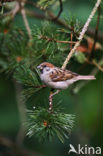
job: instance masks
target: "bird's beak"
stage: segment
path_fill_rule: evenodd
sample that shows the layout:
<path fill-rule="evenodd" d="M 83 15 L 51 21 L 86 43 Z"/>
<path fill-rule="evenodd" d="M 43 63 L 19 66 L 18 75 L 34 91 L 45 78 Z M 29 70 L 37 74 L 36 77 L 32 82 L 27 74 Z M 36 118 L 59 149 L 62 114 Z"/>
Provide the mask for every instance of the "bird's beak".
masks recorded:
<path fill-rule="evenodd" d="M 37 69 L 43 70 L 41 69 L 43 69 L 41 65 L 40 65 L 36 67 L 38 68 Z"/>
<path fill-rule="evenodd" d="M 37 66 L 37 70 L 38 69 L 42 68 L 39 66 L 41 65 Z"/>
<path fill-rule="evenodd" d="M 37 65 L 37 69 L 40 69 L 38 70 L 41 74 L 43 72 L 43 68 L 40 64 L 38 67 Z"/>

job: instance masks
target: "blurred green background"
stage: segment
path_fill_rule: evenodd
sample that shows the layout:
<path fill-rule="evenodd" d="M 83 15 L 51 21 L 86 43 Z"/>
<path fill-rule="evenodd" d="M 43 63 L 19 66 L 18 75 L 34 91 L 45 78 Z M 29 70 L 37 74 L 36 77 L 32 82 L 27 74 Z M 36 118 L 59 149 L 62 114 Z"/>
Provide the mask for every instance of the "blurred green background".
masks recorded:
<path fill-rule="evenodd" d="M 103 143 L 103 122 L 102 118 L 103 112 L 103 73 L 99 71 L 97 75 L 96 74 L 96 79 L 95 81 L 91 81 L 84 86 L 76 95 L 71 94 L 70 89 L 61 92 L 60 94 L 56 95 L 55 102 L 61 100 L 64 108 L 67 113 L 74 114 L 76 115 L 75 125 L 71 134 L 69 140 L 65 140 L 65 143 L 63 144 L 56 138 L 51 142 L 47 142 L 41 143 L 34 137 L 31 138 L 25 137 L 24 142 L 24 148 L 34 152 L 35 154 L 32 155 L 57 156 L 67 156 L 68 154 L 69 148 L 69 144 L 73 144 L 76 148 L 78 144 L 84 145 L 85 143 L 89 146 L 97 147 L 98 146 L 102 147 Z M 17 104 L 16 101 L 16 96 L 14 84 L 11 77 L 8 79 L 6 74 L 2 73 L 4 74 L 0 74 L 0 135 L 15 140 L 17 134 L 20 127 L 20 122 Z M 93 1 L 89 0 L 67 0 L 64 4 L 63 8 L 64 8 L 61 18 L 63 18 L 66 16 L 71 17 L 69 16 L 74 15 L 82 24 L 85 23 L 85 22 L 89 15 L 94 5 Z M 17 15 L 15 19 L 14 24 L 18 27 L 22 27 L 24 30 L 24 24 L 21 16 Z M 29 23 L 32 29 L 34 24 L 41 26 L 42 21 L 31 17 L 28 17 Z M 47 97 L 48 99 L 46 89 L 44 93 L 40 93 L 40 97 L 41 95 L 43 100 L 44 98 L 48 101 Z M 96 21 L 95 17 L 89 27 L 95 28 Z M 2 156 L 2 151 L 4 151 L 8 150 L 6 147 L 1 145 L 0 148 L 0 152 Z M 103 19 L 101 19 L 100 26 L 100 31 L 102 31 L 103 33 Z M 33 99 L 35 104 L 38 100 L 40 98 L 36 96 L 38 95 L 34 95 Z M 28 108 L 32 108 L 33 104 L 30 103 L 32 99 L 28 101 L 27 106 Z M 53 10 L 54 13 L 57 14 L 58 10 Z"/>

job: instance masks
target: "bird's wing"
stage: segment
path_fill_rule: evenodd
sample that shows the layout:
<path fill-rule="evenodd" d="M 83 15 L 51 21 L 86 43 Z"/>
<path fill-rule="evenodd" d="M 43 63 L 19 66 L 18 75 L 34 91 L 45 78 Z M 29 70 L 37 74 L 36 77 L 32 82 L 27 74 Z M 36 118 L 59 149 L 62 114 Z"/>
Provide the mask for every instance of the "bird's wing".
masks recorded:
<path fill-rule="evenodd" d="M 71 79 L 77 76 L 78 76 L 78 74 L 70 71 L 68 70 L 63 70 L 59 68 L 56 68 L 50 73 L 50 77 L 53 82 L 63 81 Z"/>

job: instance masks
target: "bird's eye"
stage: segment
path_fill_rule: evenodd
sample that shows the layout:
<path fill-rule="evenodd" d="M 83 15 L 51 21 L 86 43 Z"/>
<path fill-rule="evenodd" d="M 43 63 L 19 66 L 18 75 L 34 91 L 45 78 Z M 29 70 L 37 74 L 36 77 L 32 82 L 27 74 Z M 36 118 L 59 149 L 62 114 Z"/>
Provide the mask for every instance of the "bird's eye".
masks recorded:
<path fill-rule="evenodd" d="M 46 71 L 49 71 L 51 69 L 48 67 L 47 66 Z"/>

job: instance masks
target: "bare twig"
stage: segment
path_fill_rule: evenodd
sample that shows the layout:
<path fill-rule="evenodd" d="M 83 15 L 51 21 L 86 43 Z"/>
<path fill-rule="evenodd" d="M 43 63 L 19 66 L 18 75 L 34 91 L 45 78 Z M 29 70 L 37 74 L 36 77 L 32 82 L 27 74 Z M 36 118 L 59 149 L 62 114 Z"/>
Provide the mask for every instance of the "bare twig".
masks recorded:
<path fill-rule="evenodd" d="M 48 14 L 50 18 L 46 18 L 48 17 L 44 15 L 46 14 L 42 13 L 43 14 L 33 11 L 29 11 L 31 10 L 26 9 L 26 14 L 29 16 L 36 18 L 40 20 L 46 20 L 51 21 L 52 18 L 55 18 L 55 16 L 52 12 L 48 11 Z M 72 30 L 72 28 L 67 25 L 63 20 L 59 19 L 55 20 L 57 21 L 52 21 L 56 24 L 62 26 L 70 30 L 71 32 Z M 88 28 L 87 32 L 85 33 L 87 34 L 93 37 L 94 37 L 95 31 L 93 28 Z M 103 33 L 99 31 L 98 35 L 98 39 L 100 42 L 103 41 Z"/>
<path fill-rule="evenodd" d="M 96 25 L 94 37 L 94 42 L 91 53 L 90 52 L 91 56 L 90 54 L 89 59 L 93 58 L 95 48 L 98 37 L 99 25 L 100 21 L 101 7 L 99 5 L 98 10 L 97 23 Z"/>
<path fill-rule="evenodd" d="M 86 32 L 89 25 L 91 21 L 94 16 L 95 13 L 101 2 L 101 0 L 97 0 L 97 1 L 91 13 L 84 26 L 81 32 L 80 33 L 79 38 L 79 42 L 78 40 L 74 47 L 70 52 L 67 57 L 62 66 L 62 69 L 65 69 L 69 61 L 73 54 L 76 50 L 77 48 L 80 44 L 85 34 L 85 32 Z"/>
<path fill-rule="evenodd" d="M 90 73 L 90 75 L 96 75 L 99 71 L 102 71 L 103 72 L 103 68 L 101 67 L 103 65 L 103 58 L 98 63 L 97 62 L 95 63 L 94 61 L 92 63 L 90 62 L 90 64 L 92 64 L 95 65 L 95 68 L 93 68 L 92 72 Z M 89 81 L 85 81 L 85 82 L 80 82 L 79 85 L 76 86 L 75 88 L 73 88 L 73 93 L 76 93 L 79 92 L 81 88 L 83 88 L 84 86 L 87 85 Z M 100 69 L 98 70 L 98 69 Z M 89 63 L 89 62 L 88 63 Z"/>
<path fill-rule="evenodd" d="M 16 3 L 15 7 L 9 12 L 4 14 L 3 16 L 7 16 L 8 15 L 9 16 L 10 14 L 12 18 L 14 18 L 16 14 L 20 11 L 21 11 L 21 12 L 25 26 L 28 33 L 28 35 L 31 42 L 32 38 L 32 35 L 30 27 L 27 19 L 26 12 L 24 7 L 26 2 L 26 0 L 17 0 Z M 11 1 L 10 0 L 10 2 L 11 2 Z"/>
<path fill-rule="evenodd" d="M 50 11 L 49 11 L 47 12 L 49 17 L 47 18 L 48 17 L 44 18 L 49 21 L 53 21 L 53 22 L 66 28 L 70 30 L 71 31 L 72 30 L 71 27 L 70 27 L 65 23 L 66 22 L 58 18 L 57 20 L 51 20 L 56 18 L 56 16 Z"/>
<path fill-rule="evenodd" d="M 41 20 L 42 18 L 42 20 L 46 20 L 51 21 L 56 24 L 64 27 L 70 30 L 72 30 L 71 27 L 70 27 L 65 23 L 66 22 L 60 19 L 55 20 L 51 20 L 56 18 L 56 17 L 51 11 L 47 11 L 48 15 L 48 18 L 45 14 L 45 12 L 44 10 L 41 11 L 44 11 L 43 13 L 39 13 L 34 11 L 29 11 L 31 10 L 26 9 L 26 14 L 33 17 Z"/>
<path fill-rule="evenodd" d="M 46 88 L 48 86 L 44 85 L 39 85 L 41 86 L 35 86 L 35 88 Z"/>
<path fill-rule="evenodd" d="M 18 1 L 16 1 L 15 6 L 12 10 L 6 13 L 5 13 L 1 16 L 0 17 L 0 18 L 8 16 L 12 16 L 11 17 L 13 20 L 14 18 L 18 12 L 19 12 L 20 8 Z M 10 0 L 10 2 L 11 2 L 11 1 Z"/>
<path fill-rule="evenodd" d="M 103 72 L 103 68 L 95 61 L 97 60 L 92 60 L 92 64 L 94 64 L 99 70 Z"/>
<path fill-rule="evenodd" d="M 63 10 L 63 5 L 62 0 L 59 0 L 60 8 L 60 9 L 57 16 L 51 20 L 57 20 L 60 16 Z"/>
<path fill-rule="evenodd" d="M 95 30 L 94 28 L 88 28 L 87 32 L 85 33 L 88 35 L 92 37 L 93 38 L 94 38 Z M 101 42 L 103 43 L 103 31 L 102 33 L 99 29 L 98 36 L 98 42 L 102 43 Z"/>
<path fill-rule="evenodd" d="M 20 9 L 20 7 L 18 2 L 17 1 L 14 9 L 13 7 L 13 10 L 11 12 L 12 18 L 14 18 L 16 14 L 17 14 Z"/>
<path fill-rule="evenodd" d="M 100 64 L 102 64 L 103 62 L 103 57 L 99 62 L 98 64 L 97 61 L 94 59 L 90 61 L 91 60 L 87 59 L 85 60 L 88 64 L 95 65 L 99 70 L 103 72 L 103 69 Z"/>
<path fill-rule="evenodd" d="M 49 99 L 49 111 L 52 112 L 53 108 L 53 94 L 54 93 L 50 92 Z"/>
<path fill-rule="evenodd" d="M 31 16 L 38 19 L 43 20 L 48 20 L 53 22 L 66 28 L 70 30 L 71 31 L 72 31 L 71 27 L 70 27 L 65 23 L 66 22 L 60 19 L 55 20 L 54 21 L 51 19 L 55 18 L 54 19 L 57 17 L 50 11 L 48 11 L 48 13 L 49 19 L 46 15 L 45 17 L 45 10 L 35 3 L 36 2 L 30 1 L 26 1 L 27 4 L 30 4 L 35 7 L 43 11 L 43 13 L 41 14 L 37 12 L 33 11 L 29 11 L 31 10 L 25 8 L 26 14 L 29 16 Z M 87 33 L 88 34 L 92 36 L 93 37 L 94 37 L 95 31 L 94 29 L 88 28 Z M 99 32 L 98 35 L 98 40 L 101 41 L 103 40 L 103 33 L 101 32 Z M 5 13 L 1 16 L 0 17 L 0 18 L 3 17 L 7 16 L 12 14 L 12 11 Z M 16 13 L 20 10 L 18 9 L 13 8 L 14 10 L 18 10 L 14 12 L 16 12 Z M 11 0 L 11 2 L 13 1 L 17 1 L 15 0 Z"/>
<path fill-rule="evenodd" d="M 57 40 L 53 38 L 50 38 L 46 36 L 42 36 L 41 34 L 40 39 L 48 40 L 46 41 L 50 42 L 49 41 L 58 43 L 62 43 L 69 44 L 67 43 L 71 44 L 75 44 L 77 42 L 73 41 L 63 41 Z"/>
<path fill-rule="evenodd" d="M 72 38 L 73 40 L 73 35 L 71 31 L 70 37 L 71 39 L 70 50 L 72 49 L 73 43 Z"/>
<path fill-rule="evenodd" d="M 26 13 L 24 8 L 25 2 L 22 2 L 21 5 L 21 12 L 25 25 L 25 26 L 27 30 L 30 41 L 32 40 L 32 35 L 31 31 L 27 18 Z"/>
<path fill-rule="evenodd" d="M 60 91 L 61 90 L 57 90 L 55 93 L 51 92 L 50 91 L 49 102 L 49 111 L 52 112 L 53 110 L 53 96 L 59 93 Z"/>

